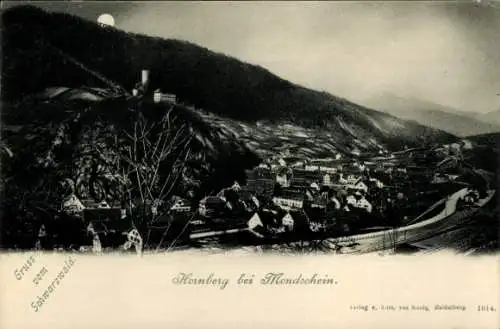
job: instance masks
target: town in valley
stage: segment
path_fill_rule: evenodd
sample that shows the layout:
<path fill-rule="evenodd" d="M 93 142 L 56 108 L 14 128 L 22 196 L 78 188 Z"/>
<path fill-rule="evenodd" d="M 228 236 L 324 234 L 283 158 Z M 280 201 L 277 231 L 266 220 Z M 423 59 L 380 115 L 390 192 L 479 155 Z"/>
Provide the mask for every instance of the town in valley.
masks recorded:
<path fill-rule="evenodd" d="M 140 253 L 195 249 L 346 253 L 417 253 L 449 249 L 468 254 L 498 252 L 498 126 L 463 114 L 452 117 L 464 123 L 464 133 L 450 130 L 376 110 L 332 94 L 306 88 L 279 77 L 265 69 L 184 41 L 137 34 L 118 29 L 111 14 L 101 15 L 97 22 L 71 14 L 54 12 L 33 6 L 14 6 L 2 12 L 4 49 L 2 56 L 2 136 L 1 145 L 2 179 L 2 250 L 50 250 L 100 253 L 115 250 Z"/>

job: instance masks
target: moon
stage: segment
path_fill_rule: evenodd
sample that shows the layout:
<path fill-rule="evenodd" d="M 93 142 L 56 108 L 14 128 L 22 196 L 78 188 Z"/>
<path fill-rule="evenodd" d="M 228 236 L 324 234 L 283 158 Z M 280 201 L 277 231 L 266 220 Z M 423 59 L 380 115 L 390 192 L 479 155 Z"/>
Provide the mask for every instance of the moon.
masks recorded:
<path fill-rule="evenodd" d="M 105 13 L 103 14 L 102 14 L 97 18 L 97 22 L 103 25 L 112 26 L 116 25 L 115 24 L 115 21 L 112 15 Z"/>

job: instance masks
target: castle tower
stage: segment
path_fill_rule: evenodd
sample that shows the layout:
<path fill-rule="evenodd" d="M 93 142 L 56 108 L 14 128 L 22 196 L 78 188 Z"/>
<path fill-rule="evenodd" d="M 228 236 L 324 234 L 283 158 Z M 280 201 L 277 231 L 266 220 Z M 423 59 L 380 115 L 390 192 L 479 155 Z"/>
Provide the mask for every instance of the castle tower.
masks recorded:
<path fill-rule="evenodd" d="M 149 70 L 143 69 L 141 72 L 141 82 L 142 86 L 146 86 L 149 81 Z"/>

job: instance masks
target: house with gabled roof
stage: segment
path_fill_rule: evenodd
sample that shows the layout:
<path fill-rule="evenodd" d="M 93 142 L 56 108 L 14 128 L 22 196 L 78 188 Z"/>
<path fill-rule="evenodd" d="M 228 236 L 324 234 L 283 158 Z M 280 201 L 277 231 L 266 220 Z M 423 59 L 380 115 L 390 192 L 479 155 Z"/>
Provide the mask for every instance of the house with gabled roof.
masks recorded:
<path fill-rule="evenodd" d="M 310 225 L 307 215 L 304 211 L 300 210 L 300 211 L 291 210 L 286 213 L 281 219 L 281 228 L 282 226 L 281 232 L 286 231 L 284 232 L 298 231 L 302 231 L 302 229 L 306 229 Z"/>
<path fill-rule="evenodd" d="M 302 209 L 304 200 L 303 199 L 303 195 L 297 194 L 285 193 L 282 195 L 273 197 L 272 201 L 275 205 L 280 207 L 281 208 L 286 210 L 297 209 Z"/>
<path fill-rule="evenodd" d="M 369 181 L 374 186 L 377 188 L 381 189 L 385 187 L 385 184 L 383 182 L 376 178 L 370 178 Z"/>
<path fill-rule="evenodd" d="M 64 212 L 72 214 L 77 214 L 83 212 L 83 211 L 86 207 L 84 205 L 78 198 L 75 194 L 71 194 L 67 199 L 65 199 L 61 207 Z"/>
<path fill-rule="evenodd" d="M 320 171 L 319 170 L 320 167 L 317 165 L 311 165 L 309 164 L 305 166 L 304 170 L 310 172 Z"/>
<path fill-rule="evenodd" d="M 188 200 L 187 200 L 180 198 L 176 200 L 170 208 L 171 211 L 178 212 L 178 213 L 189 212 L 191 211 L 191 206 Z"/>
<path fill-rule="evenodd" d="M 293 218 L 289 212 L 288 211 L 282 219 L 282 224 L 288 231 L 292 231 L 294 227 L 295 223 L 294 219 Z"/>
<path fill-rule="evenodd" d="M 260 237 L 264 237 L 265 235 L 265 228 L 263 223 L 258 213 L 259 212 L 254 212 L 253 214 L 247 222 L 248 230 L 254 234 Z"/>
<path fill-rule="evenodd" d="M 357 192 L 353 195 L 351 195 L 347 196 L 347 205 L 355 208 L 364 209 L 371 214 L 373 206 L 372 205 L 361 193 Z"/>
<path fill-rule="evenodd" d="M 325 195 L 316 194 L 318 195 L 315 195 L 311 203 L 311 208 L 316 208 L 325 209 L 328 203 L 328 197 L 325 197 Z"/>
<path fill-rule="evenodd" d="M 303 178 L 311 180 L 319 180 L 322 176 L 322 174 L 318 171 L 320 170 L 310 171 L 302 169 L 294 168 L 293 171 L 293 177 L 296 178 Z"/>
<path fill-rule="evenodd" d="M 241 190 L 241 186 L 238 181 L 234 181 L 233 186 L 232 184 L 231 189 L 235 191 L 239 191 Z"/>
<path fill-rule="evenodd" d="M 332 184 L 332 180 L 330 174 L 326 173 L 323 177 L 323 185 L 330 185 Z"/>
<path fill-rule="evenodd" d="M 273 177 L 273 173 L 270 167 L 258 167 L 253 169 L 253 176 L 256 178 L 271 178 Z"/>
<path fill-rule="evenodd" d="M 318 192 L 320 189 L 319 185 L 315 182 L 314 182 L 310 184 L 310 188 Z"/>
<path fill-rule="evenodd" d="M 153 93 L 153 99 L 155 103 L 165 102 L 175 104 L 177 103 L 177 98 L 175 94 L 165 93 L 161 92 L 161 90 L 160 89 L 156 89 Z"/>
<path fill-rule="evenodd" d="M 200 201 L 198 209 L 200 215 L 205 216 L 210 216 L 219 214 L 225 210 L 226 208 L 226 200 L 224 197 L 216 196 L 207 196 Z"/>
<path fill-rule="evenodd" d="M 372 205 L 366 198 L 362 197 L 357 202 L 356 207 L 361 209 L 365 209 L 368 213 L 371 213 L 373 208 Z"/>
<path fill-rule="evenodd" d="M 271 168 L 270 164 L 266 163 L 260 163 L 258 166 L 258 168 L 267 169 L 271 169 Z"/>
<path fill-rule="evenodd" d="M 360 178 L 360 176 L 353 174 L 349 174 L 347 177 L 347 184 L 350 184 L 351 185 L 356 183 Z"/>
<path fill-rule="evenodd" d="M 355 207 L 357 203 L 357 198 L 353 195 L 351 194 L 346 197 L 346 205 L 351 205 L 349 206 Z"/>
<path fill-rule="evenodd" d="M 305 167 L 305 163 L 302 161 L 297 161 L 293 163 L 292 163 L 291 167 L 294 168 L 300 168 L 304 169 Z"/>
<path fill-rule="evenodd" d="M 246 188 L 256 194 L 271 195 L 273 194 L 275 185 L 276 183 L 274 179 L 266 178 L 258 178 L 256 179 L 248 179 L 247 181 Z"/>
<path fill-rule="evenodd" d="M 276 175 L 276 181 L 280 186 L 285 187 L 289 187 L 291 182 L 291 172 L 288 168 L 284 167 L 282 167 L 278 169 Z"/>
<path fill-rule="evenodd" d="M 363 182 L 362 178 L 358 178 L 356 181 L 347 185 L 347 189 L 357 190 L 358 191 L 362 191 L 365 193 L 369 192 L 368 191 L 368 186 Z"/>
<path fill-rule="evenodd" d="M 260 202 L 256 196 L 250 191 L 245 189 L 241 189 L 243 190 L 238 191 L 239 199 L 243 205 L 245 209 L 245 210 L 249 212 L 254 211 L 260 208 Z"/>
<path fill-rule="evenodd" d="M 328 166 L 323 165 L 319 167 L 319 171 L 323 173 L 337 173 L 338 169 L 337 167 L 332 165 L 328 165 Z"/>

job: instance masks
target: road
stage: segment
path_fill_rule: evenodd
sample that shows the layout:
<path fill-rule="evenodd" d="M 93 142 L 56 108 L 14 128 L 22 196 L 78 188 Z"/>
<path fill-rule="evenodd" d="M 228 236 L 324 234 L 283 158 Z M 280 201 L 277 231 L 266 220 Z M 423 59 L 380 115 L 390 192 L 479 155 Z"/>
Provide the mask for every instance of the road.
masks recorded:
<path fill-rule="evenodd" d="M 322 242 L 323 246 L 327 248 L 334 249 L 343 254 L 345 253 L 349 254 L 366 253 L 385 250 L 394 248 L 398 245 L 405 244 L 411 244 L 433 236 L 438 232 L 449 230 L 460 225 L 468 218 L 474 214 L 490 201 L 495 193 L 495 190 L 490 190 L 485 198 L 480 200 L 476 207 L 469 207 L 465 209 L 457 211 L 457 201 L 468 193 L 469 189 L 463 188 L 435 204 L 445 203 L 445 207 L 441 212 L 429 219 L 424 220 L 417 223 L 395 229 L 388 230 L 372 233 L 328 239 Z"/>
<path fill-rule="evenodd" d="M 221 246 L 210 248 L 212 253 L 245 252 L 272 250 L 280 252 L 289 252 L 313 250 L 327 252 L 334 252 L 340 254 L 361 254 L 377 252 L 388 250 L 394 250 L 396 246 L 403 245 L 411 245 L 462 226 L 469 218 L 475 214 L 493 198 L 495 190 L 488 191 L 487 197 L 478 201 L 474 207 L 468 207 L 464 209 L 457 210 L 457 202 L 470 191 L 468 188 L 464 188 L 441 200 L 429 209 L 445 204 L 443 210 L 431 218 L 424 219 L 416 223 L 395 229 L 384 230 L 382 231 L 358 235 L 324 239 L 325 240 L 302 241 L 299 243 L 289 243 L 263 247 L 263 246 L 233 247 Z M 428 212 L 427 210 L 421 217 Z"/>

